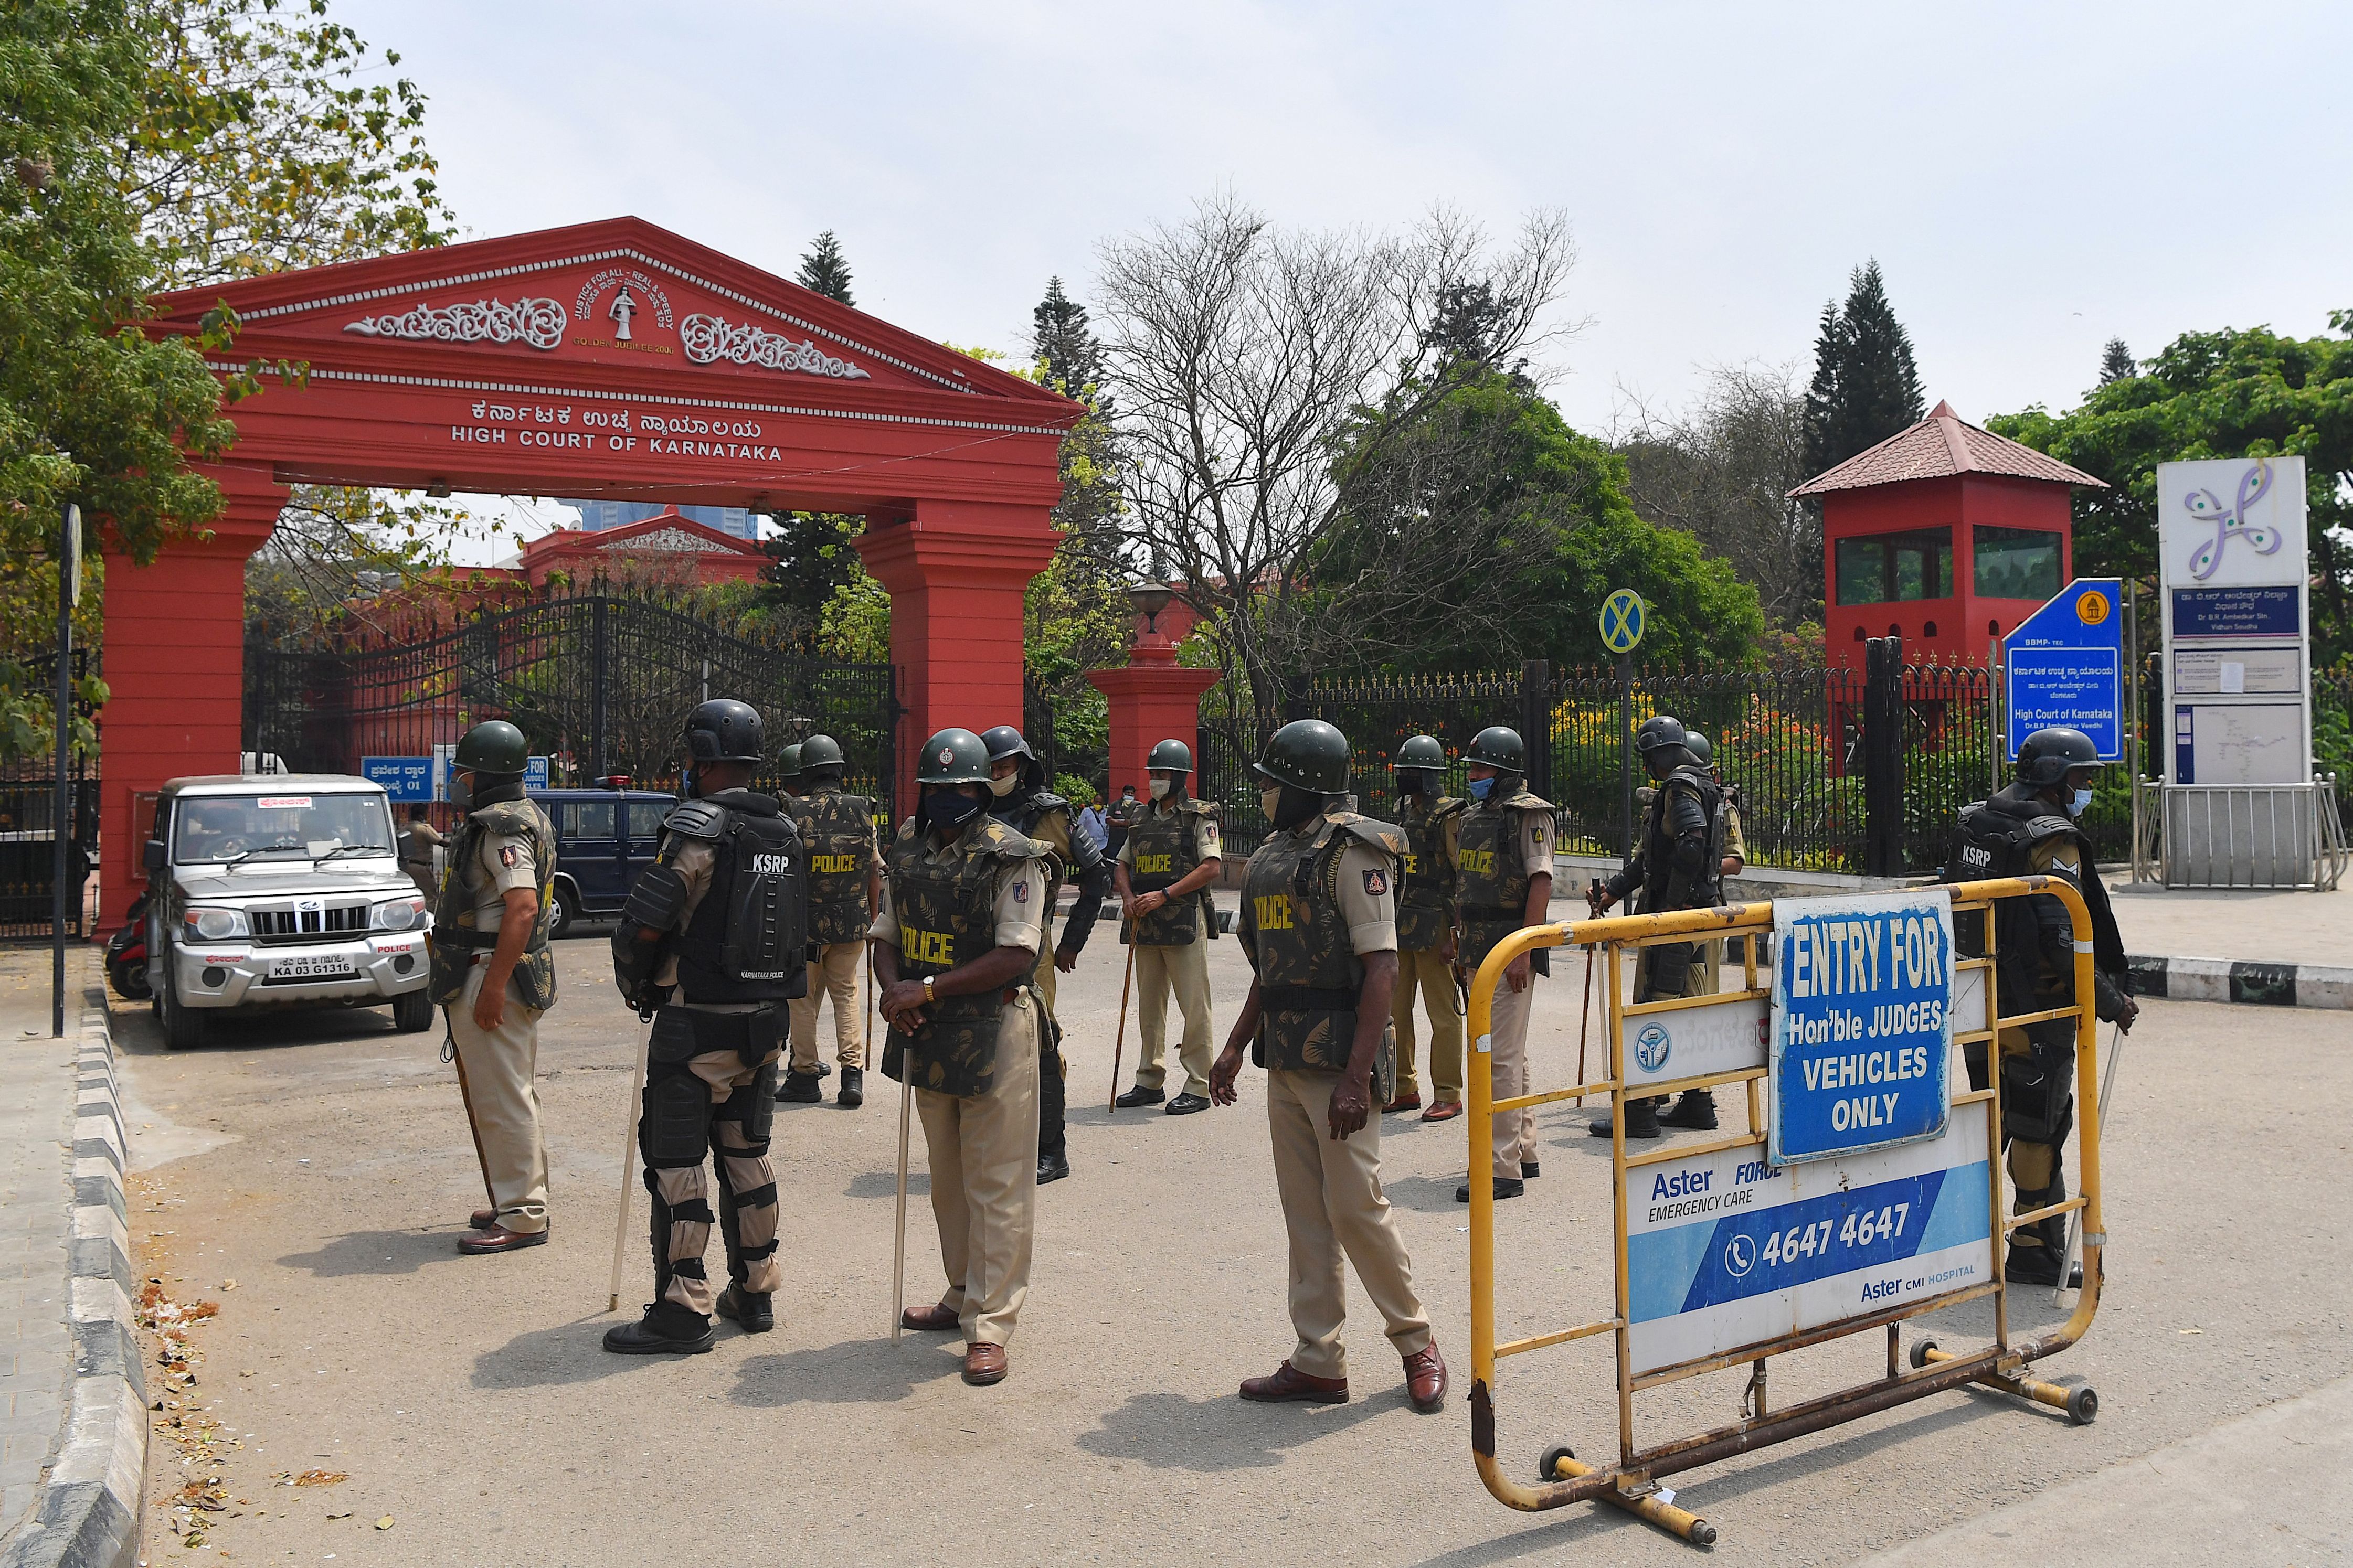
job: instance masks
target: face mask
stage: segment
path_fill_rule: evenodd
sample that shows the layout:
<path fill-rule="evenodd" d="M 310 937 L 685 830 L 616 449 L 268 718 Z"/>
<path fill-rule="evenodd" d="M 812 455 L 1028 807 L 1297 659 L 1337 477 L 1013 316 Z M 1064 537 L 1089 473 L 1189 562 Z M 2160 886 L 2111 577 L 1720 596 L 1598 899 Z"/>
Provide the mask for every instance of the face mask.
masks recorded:
<path fill-rule="evenodd" d="M 990 792 L 994 797 L 1001 799 L 1009 795 L 1018 786 L 1020 781 L 1019 774 L 1016 773 L 1002 778 L 992 778 L 989 784 Z"/>
<path fill-rule="evenodd" d="M 2088 788 L 2072 791 L 2069 805 L 2069 812 L 2072 816 L 2080 818 L 2088 808 L 2093 799 L 2093 791 Z"/>
<path fill-rule="evenodd" d="M 928 795 L 923 800 L 920 808 L 926 828 L 950 832 L 961 826 L 981 809 L 979 801 L 958 791 L 943 790 Z"/>
<path fill-rule="evenodd" d="M 1270 786 L 1260 790 L 1260 800 L 1262 816 L 1270 823 L 1275 822 L 1282 797 L 1282 786 Z"/>
<path fill-rule="evenodd" d="M 1166 798 L 1171 791 L 1172 784 L 1171 780 L 1155 778 L 1150 781 L 1148 786 L 1151 797 L 1155 801 Z"/>
<path fill-rule="evenodd" d="M 473 805 L 470 774 L 458 774 L 451 777 L 448 785 L 448 795 L 449 802 L 459 812 L 470 812 Z"/>
<path fill-rule="evenodd" d="M 1482 779 L 1474 779 L 1468 781 L 1468 790 L 1471 796 L 1474 801 L 1483 802 L 1489 795 L 1495 780 L 1492 777 Z"/>

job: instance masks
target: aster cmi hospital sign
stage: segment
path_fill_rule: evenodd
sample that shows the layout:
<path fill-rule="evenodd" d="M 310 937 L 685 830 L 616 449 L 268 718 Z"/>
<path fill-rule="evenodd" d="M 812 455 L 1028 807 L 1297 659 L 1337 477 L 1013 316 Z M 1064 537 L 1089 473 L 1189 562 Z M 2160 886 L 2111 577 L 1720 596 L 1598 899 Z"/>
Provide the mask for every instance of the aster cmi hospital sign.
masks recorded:
<path fill-rule="evenodd" d="M 199 338 L 206 313 L 225 303 L 241 323 L 233 353 L 206 355 L 225 379 L 254 364 L 304 367 L 295 375 L 263 372 L 260 390 L 228 407 L 238 437 L 225 460 L 199 466 L 224 491 L 226 510 L 204 531 L 172 540 L 151 566 L 111 553 L 108 564 L 104 734 L 102 921 L 119 922 L 133 889 L 135 801 L 172 776 L 237 770 L 241 739 L 244 571 L 298 483 L 576 497 L 861 514 L 868 524 L 856 547 L 892 596 L 892 651 L 912 732 L 1020 721 L 1022 592 L 1060 541 L 1048 514 L 1060 498 L 1060 440 L 1084 410 L 1060 395 L 640 219 L 627 217 L 264 277 L 159 297 L 140 328 L 155 337 Z M 902 745 L 903 790 L 914 757 Z"/>

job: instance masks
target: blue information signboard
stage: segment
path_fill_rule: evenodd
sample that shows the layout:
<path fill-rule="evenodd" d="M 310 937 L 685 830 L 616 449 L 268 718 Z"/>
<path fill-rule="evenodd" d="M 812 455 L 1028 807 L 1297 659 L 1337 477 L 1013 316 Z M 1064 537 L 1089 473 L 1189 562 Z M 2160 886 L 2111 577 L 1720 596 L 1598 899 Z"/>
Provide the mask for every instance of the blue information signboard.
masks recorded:
<path fill-rule="evenodd" d="M 2078 579 L 2027 618 L 2004 641 L 2009 752 L 2013 758 L 2028 735 L 2040 729 L 2064 726 L 2087 733 L 2103 760 L 2120 760 L 2123 754 L 2125 685 L 2122 649 L 2121 579 Z"/>
<path fill-rule="evenodd" d="M 1953 948 L 1950 900 L 1941 892 L 1901 892 L 1775 901 L 1774 1009 L 1769 1066 L 1768 1160 L 1774 1164 L 1828 1159 L 1941 1135 L 1948 1117 Z"/>
<path fill-rule="evenodd" d="M 2297 637 L 2302 634 L 2301 596 L 2297 588 L 2274 586 L 2174 589 L 2172 634 L 2176 637 Z"/>
<path fill-rule="evenodd" d="M 434 798 L 433 757 L 363 757 L 361 775 L 384 787 L 391 802 L 403 804 L 429 802 Z"/>
<path fill-rule="evenodd" d="M 544 755 L 528 756 L 524 783 L 527 789 L 543 791 L 549 788 L 550 770 L 550 758 Z"/>

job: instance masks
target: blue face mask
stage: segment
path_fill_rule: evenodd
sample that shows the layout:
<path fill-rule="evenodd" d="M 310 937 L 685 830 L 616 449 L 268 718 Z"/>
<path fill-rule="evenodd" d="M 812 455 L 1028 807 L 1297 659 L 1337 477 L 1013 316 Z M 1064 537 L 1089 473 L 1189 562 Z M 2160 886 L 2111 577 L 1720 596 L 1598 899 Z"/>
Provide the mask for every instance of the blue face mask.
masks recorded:
<path fill-rule="evenodd" d="M 2069 810 L 2072 816 L 2079 818 L 2085 813 L 2093 800 L 2093 791 L 2087 788 L 2073 791 L 2069 805 Z"/>
<path fill-rule="evenodd" d="M 1468 780 L 1468 792 L 1473 800 L 1482 802 L 1487 798 L 1495 781 L 1492 776 L 1487 778 Z"/>

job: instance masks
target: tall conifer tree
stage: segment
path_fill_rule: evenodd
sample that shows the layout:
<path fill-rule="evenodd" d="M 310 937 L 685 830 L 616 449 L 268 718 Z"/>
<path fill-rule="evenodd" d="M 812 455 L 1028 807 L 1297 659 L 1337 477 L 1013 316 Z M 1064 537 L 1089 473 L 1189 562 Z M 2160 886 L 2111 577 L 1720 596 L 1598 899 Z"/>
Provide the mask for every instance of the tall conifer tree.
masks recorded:
<path fill-rule="evenodd" d="M 1909 337 L 1891 310 L 1879 265 L 1873 260 L 1853 273 L 1845 306 L 1825 305 L 1818 337 L 1816 371 L 1806 399 L 1806 449 L 1809 472 L 1820 473 L 1916 423 L 1924 414 L 1922 392 Z"/>
<path fill-rule="evenodd" d="M 854 306 L 855 300 L 850 289 L 852 276 L 834 231 L 828 229 L 816 237 L 808 253 L 803 258 L 795 280 L 807 288 L 846 305 Z"/>
<path fill-rule="evenodd" d="M 2098 383 L 2102 387 L 2118 381 L 2132 379 L 2138 374 L 2137 364 L 2125 341 L 2119 337 L 2109 340 L 2104 348 Z"/>
<path fill-rule="evenodd" d="M 1045 296 L 1034 310 L 1033 355 L 1043 367 L 1047 384 L 1075 398 L 1098 397 L 1104 379 L 1102 347 L 1092 330 L 1086 308 L 1067 296 L 1059 277 L 1050 278 Z"/>

